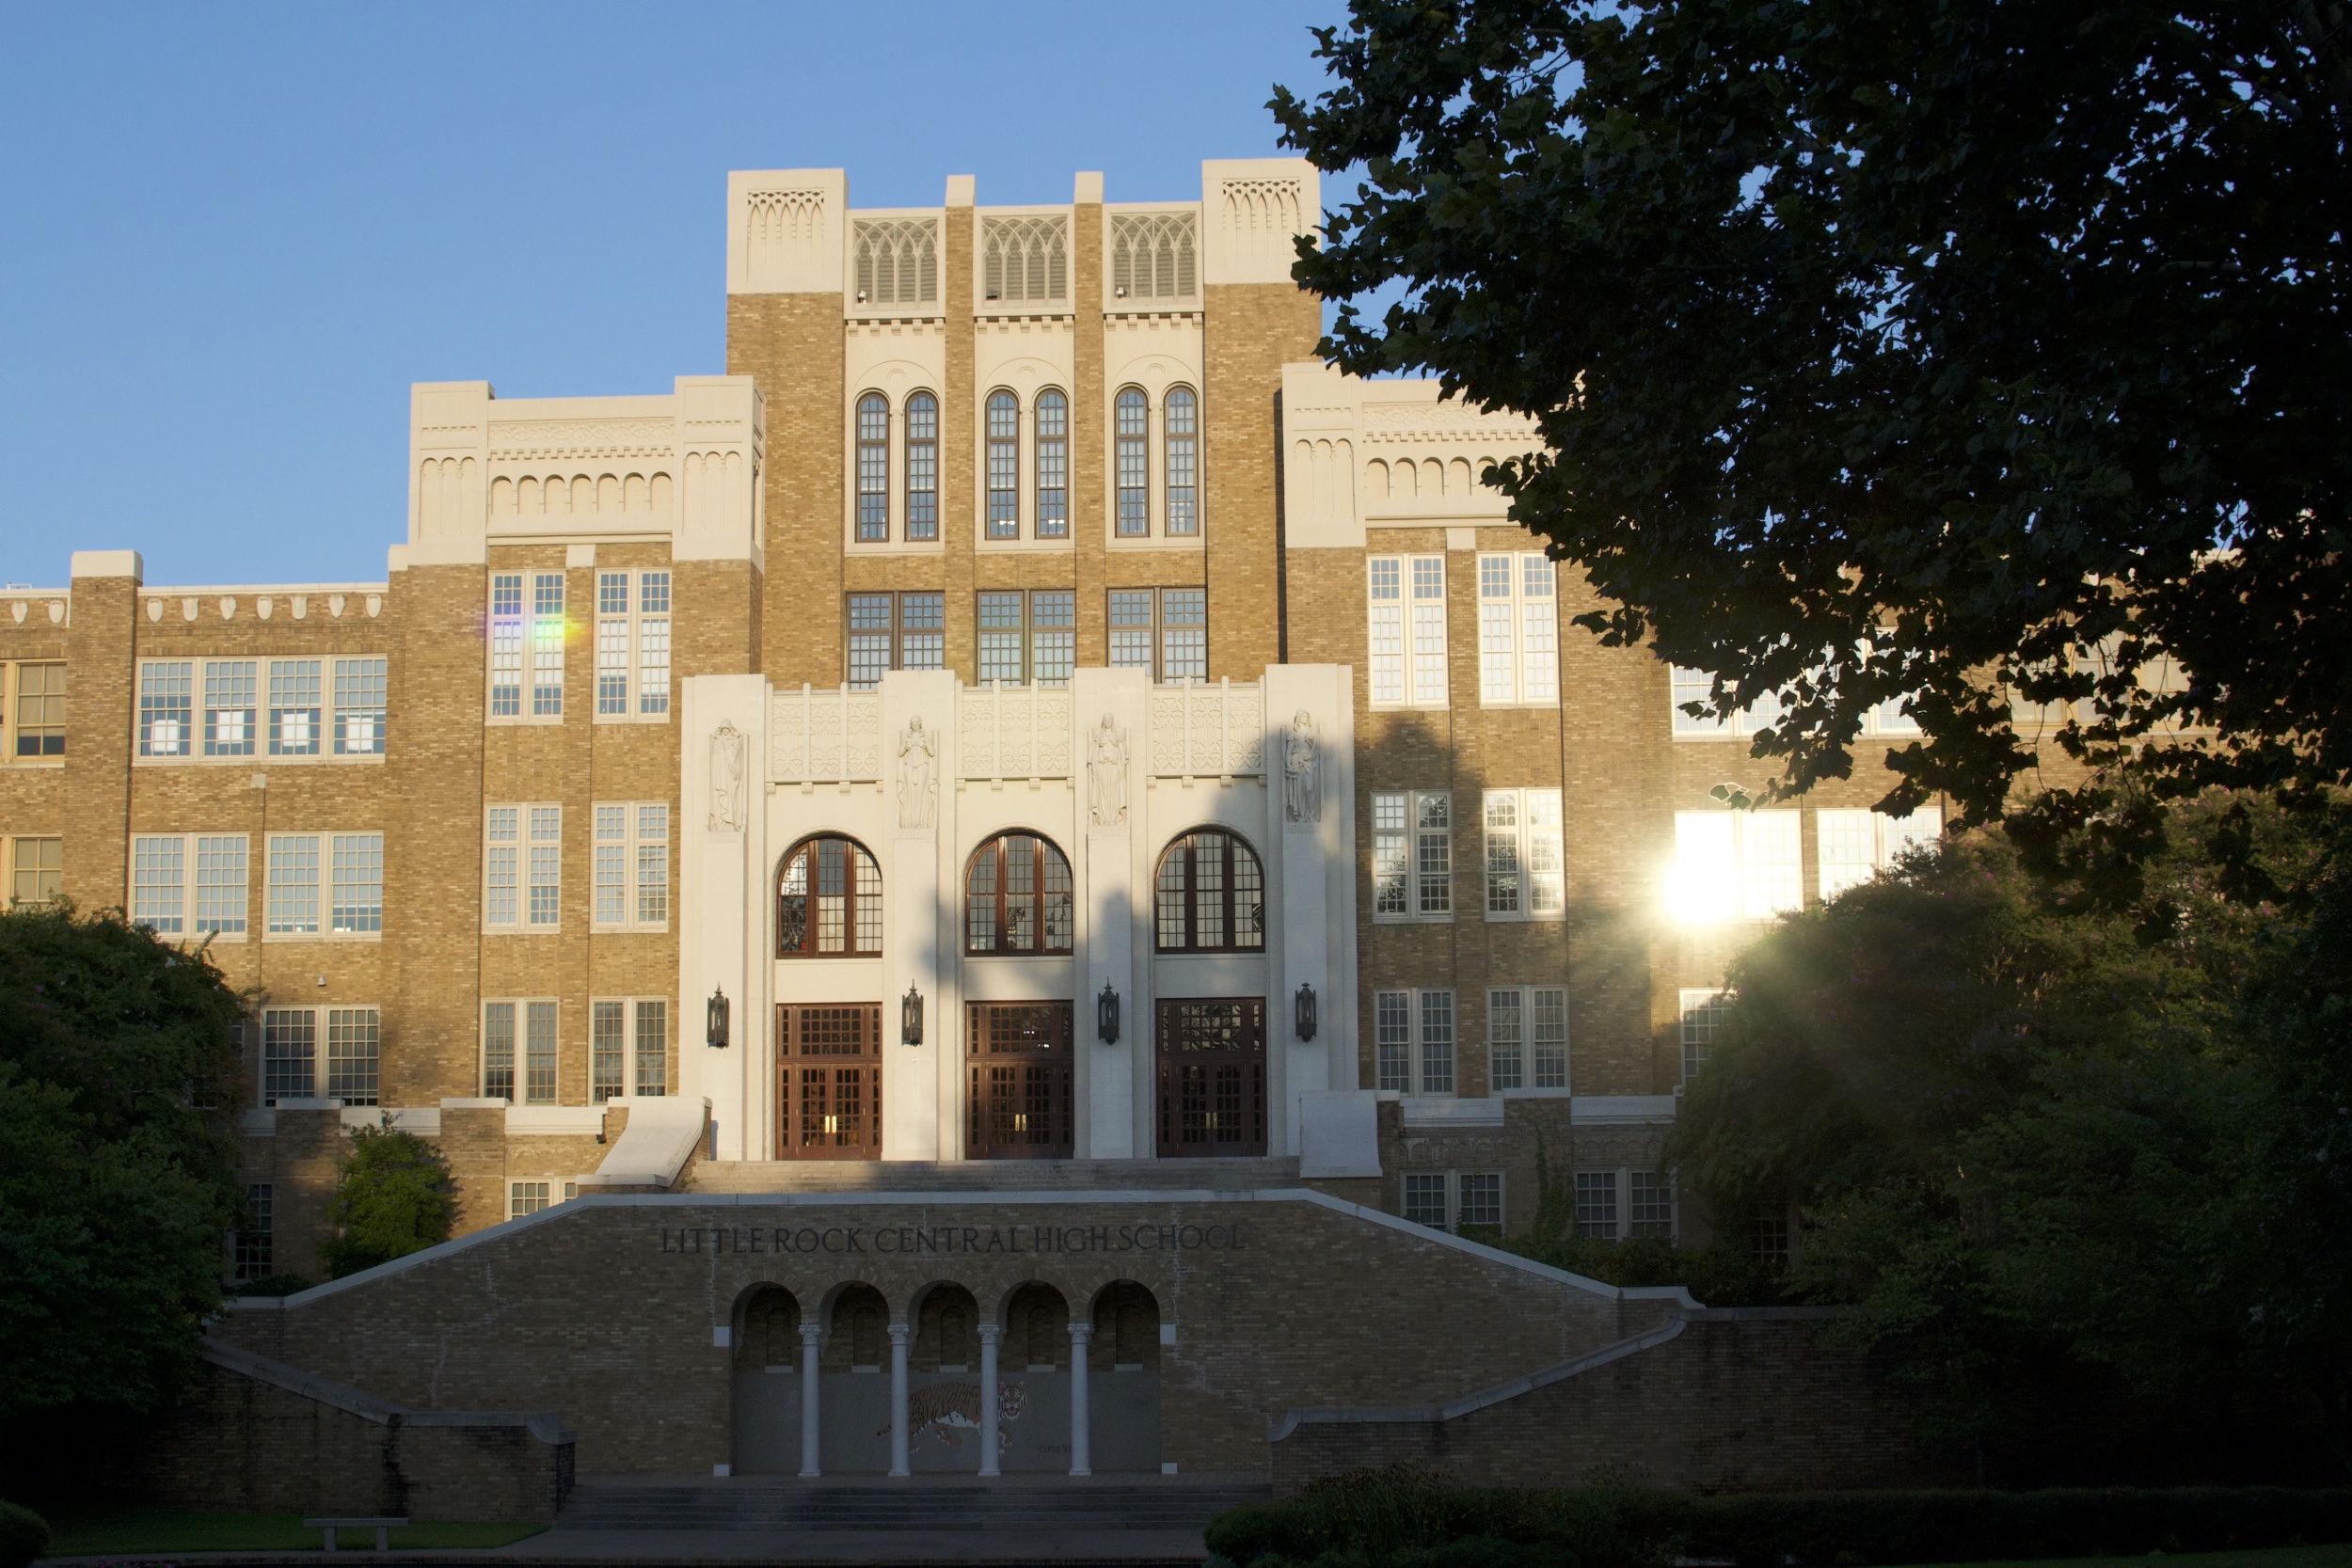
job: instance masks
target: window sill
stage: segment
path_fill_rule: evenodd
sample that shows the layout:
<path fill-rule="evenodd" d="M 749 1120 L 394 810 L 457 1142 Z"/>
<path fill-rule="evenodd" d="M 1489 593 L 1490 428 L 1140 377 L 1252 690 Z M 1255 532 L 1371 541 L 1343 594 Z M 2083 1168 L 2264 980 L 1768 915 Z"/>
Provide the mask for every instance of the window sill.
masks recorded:
<path fill-rule="evenodd" d="M 1106 535 L 1105 544 L 1111 549 L 1141 552 L 1159 551 L 1188 552 L 1205 552 L 1204 534 L 1196 533 L 1185 535 Z"/>
<path fill-rule="evenodd" d="M 1421 702 L 1390 702 L 1373 701 L 1368 703 L 1369 711 L 1375 713 L 1434 712 L 1449 711 L 1451 706 L 1450 701 Z"/>
<path fill-rule="evenodd" d="M 1487 911 L 1483 916 L 1484 923 L 1491 925 L 1536 925 L 1554 926 L 1565 924 L 1565 914 L 1564 911 L 1555 912 L 1517 914 Z"/>
<path fill-rule="evenodd" d="M 1449 925 L 1454 923 L 1454 915 L 1385 915 L 1376 913 L 1372 917 L 1375 926 L 1402 927 Z"/>
<path fill-rule="evenodd" d="M 482 928 L 485 935 L 506 937 L 534 937 L 562 935 L 563 927 L 559 925 L 530 927 L 485 926 Z"/>
<path fill-rule="evenodd" d="M 485 715 L 483 725 L 486 728 L 560 727 L 564 721 L 566 716 L 560 714 L 548 716 L 514 717 Z"/>
<path fill-rule="evenodd" d="M 0 773 L 11 769 L 42 770 L 61 770 L 66 767 L 67 759 L 62 754 L 58 756 L 20 759 L 10 758 L 0 761 Z"/>
<path fill-rule="evenodd" d="M 600 726 L 632 726 L 667 727 L 671 721 L 671 713 L 666 712 L 653 715 L 596 715 L 594 721 Z"/>
<path fill-rule="evenodd" d="M 600 936 L 631 935 L 660 936 L 668 934 L 670 928 L 665 922 L 658 924 L 620 924 L 616 925 L 592 924 L 590 930 L 592 934 Z"/>
<path fill-rule="evenodd" d="M 178 767 L 256 768 L 330 766 L 383 766 L 388 759 L 385 752 L 353 753 L 262 753 L 228 755 L 135 755 L 132 760 L 134 768 L 171 768 Z M 64 758 L 43 762 L 47 766 L 62 767 Z M 8 766 L 34 766 L 29 764 L 14 764 Z"/>
<path fill-rule="evenodd" d="M 382 932 L 358 933 L 265 933 L 261 938 L 266 943 L 312 943 L 356 945 L 368 945 L 381 943 Z"/>

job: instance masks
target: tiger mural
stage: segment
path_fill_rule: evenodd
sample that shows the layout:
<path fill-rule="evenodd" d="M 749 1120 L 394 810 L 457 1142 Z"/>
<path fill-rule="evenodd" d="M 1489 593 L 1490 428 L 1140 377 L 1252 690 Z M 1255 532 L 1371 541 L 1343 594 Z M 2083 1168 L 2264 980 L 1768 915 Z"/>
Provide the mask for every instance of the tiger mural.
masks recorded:
<path fill-rule="evenodd" d="M 934 1431 L 949 1447 L 961 1447 L 957 1430 L 979 1431 L 980 1387 L 977 1383 L 945 1382 L 912 1390 L 909 1399 L 910 1446 Z M 1000 1429 L 1017 1420 L 1025 1405 L 1025 1384 L 1006 1379 L 998 1384 L 998 1410 Z M 891 1429 L 887 1424 L 877 1430 L 877 1435 L 887 1435 Z"/>

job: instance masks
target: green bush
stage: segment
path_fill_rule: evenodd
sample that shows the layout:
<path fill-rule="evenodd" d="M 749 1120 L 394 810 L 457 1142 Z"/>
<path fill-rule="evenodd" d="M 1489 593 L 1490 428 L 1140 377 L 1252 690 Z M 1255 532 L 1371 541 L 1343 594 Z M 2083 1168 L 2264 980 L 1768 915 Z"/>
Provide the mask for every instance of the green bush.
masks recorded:
<path fill-rule="evenodd" d="M 405 1131 L 362 1127 L 355 1132 L 340 1164 L 340 1180 L 326 1215 L 338 1231 L 319 1248 L 331 1276 L 339 1278 L 449 1240 L 454 1215 L 454 1190 L 446 1159 L 431 1145 Z"/>
<path fill-rule="evenodd" d="M 306 1276 L 294 1274 L 278 1273 L 235 1283 L 232 1293 L 245 1297 L 285 1297 L 311 1288 L 316 1283 Z"/>
<path fill-rule="evenodd" d="M 1531 1491 L 1462 1487 L 1413 1472 L 1389 1469 L 1319 1481 L 1293 1498 L 1233 1510 L 1212 1522 L 1205 1535 L 1210 1551 L 1244 1568 L 1309 1564 L 1331 1568 L 1655 1568 L 1676 1555 L 1757 1565 L 1946 1562 L 2237 1549 L 2352 1541 L 2352 1490 L 2297 1490 L 2273 1487 L 2079 1490 L 1830 1492 L 1707 1496 L 1650 1490 Z"/>
<path fill-rule="evenodd" d="M 50 1528 L 41 1516 L 17 1504 L 0 1501 L 0 1568 L 21 1568 L 47 1553 L 51 1539 Z"/>

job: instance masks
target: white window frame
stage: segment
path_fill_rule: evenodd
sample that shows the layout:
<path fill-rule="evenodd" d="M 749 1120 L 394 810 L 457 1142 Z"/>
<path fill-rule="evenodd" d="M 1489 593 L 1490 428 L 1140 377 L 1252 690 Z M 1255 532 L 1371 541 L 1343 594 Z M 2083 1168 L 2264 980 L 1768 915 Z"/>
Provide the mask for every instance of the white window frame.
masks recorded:
<path fill-rule="evenodd" d="M 159 936 L 179 939 L 188 935 L 192 870 L 188 863 L 188 844 L 183 835 L 134 835 L 131 847 L 132 884 L 131 912 L 134 923 L 144 926 Z"/>
<path fill-rule="evenodd" d="M 1497 986 L 1488 989 L 1486 1020 L 1489 1093 L 1516 1098 L 1565 1098 L 1571 1093 L 1571 1033 L 1565 986 Z M 1507 1066 L 1516 1054 L 1517 1068 Z"/>
<path fill-rule="evenodd" d="M 1766 921 L 1804 908 L 1802 813 L 1795 808 L 1733 812 L 1721 809 L 1676 813 L 1676 853 L 1668 874 L 1666 893 L 1671 912 L 1686 924 Z"/>
<path fill-rule="evenodd" d="M 1656 1171 L 1629 1167 L 1625 1170 L 1623 1225 L 1625 1238 L 1629 1240 L 1657 1239 L 1676 1241 L 1679 1238 L 1679 1208 L 1676 1179 L 1673 1171 Z M 1653 1183 L 1652 1193 L 1663 1192 L 1665 1214 L 1662 1229 L 1652 1228 L 1662 1223 L 1656 1219 L 1640 1217 L 1645 1207 L 1654 1208 L 1656 1203 L 1645 1205 L 1634 1185 L 1636 1181 L 1645 1180 Z"/>
<path fill-rule="evenodd" d="M 1457 1234 L 1466 1225 L 1493 1223 L 1500 1229 L 1507 1221 L 1508 1182 L 1505 1172 L 1498 1169 L 1466 1170 L 1453 1169 L 1438 1171 L 1407 1170 L 1400 1175 L 1398 1215 L 1407 1221 Z M 1466 1190 L 1471 1181 L 1492 1181 L 1497 1218 L 1491 1222 L 1465 1218 Z M 1416 1196 L 1424 1206 L 1432 1196 L 1437 1199 L 1434 1221 L 1426 1208 L 1416 1213 Z"/>
<path fill-rule="evenodd" d="M 590 1043 L 589 1061 L 591 1103 L 601 1104 L 613 1098 L 629 1096 L 660 1097 L 667 1093 L 671 1022 L 675 1010 L 669 997 L 597 995 L 590 999 Z M 617 1087 L 600 1074 L 605 1054 L 599 1033 L 610 1009 L 618 1009 L 620 1075 Z M 655 1070 L 650 1082 L 646 1074 L 649 1065 Z M 648 1050 L 648 1025 L 654 1034 Z"/>
<path fill-rule="evenodd" d="M 597 723 L 669 723 L 674 704 L 673 633 L 675 574 L 670 568 L 598 568 L 596 572 L 594 718 Z"/>
<path fill-rule="evenodd" d="M 1621 1168 L 1587 1168 L 1576 1169 L 1572 1174 L 1574 1215 L 1573 1235 L 1580 1239 L 1620 1241 L 1625 1237 L 1625 1171 Z M 1588 1211 L 1596 1216 L 1589 1226 L 1586 1217 Z M 1604 1208 L 1605 1194 L 1605 1221 L 1601 1217 Z"/>
<path fill-rule="evenodd" d="M 299 827 L 264 835 L 262 853 L 262 940 L 272 942 L 318 941 L 369 942 L 381 942 L 385 913 L 385 835 L 380 832 Z M 307 882 L 279 879 L 281 863 L 292 872 L 307 868 L 281 856 L 286 856 L 309 854 L 311 876 Z M 292 894 L 307 889 L 310 910 L 306 926 Z M 357 901 L 346 890 L 372 890 L 372 902 Z"/>
<path fill-rule="evenodd" d="M 136 834 L 132 841 L 132 919 L 163 936 L 184 940 L 243 942 L 250 928 L 251 870 L 248 835 L 241 834 Z M 240 874 L 235 881 L 207 879 L 207 859 L 225 854 L 231 854 Z M 210 889 L 233 891 L 233 910 L 225 910 L 205 895 Z M 167 880 L 161 873 L 177 872 Z"/>
<path fill-rule="evenodd" d="M 262 1007 L 259 1022 L 261 1082 L 261 1103 L 264 1106 L 275 1106 L 281 1099 L 314 1099 L 319 1097 L 320 1067 L 319 1009 L 313 1006 Z M 272 1061 L 303 1061 L 308 1060 L 308 1093 L 300 1094 L 285 1093 L 271 1086 Z M 292 1023 L 295 1020 L 301 1020 L 299 1027 L 308 1033 L 309 1056 L 272 1056 L 271 1029 Z"/>
<path fill-rule="evenodd" d="M 1825 902 L 1893 866 L 1906 851 L 1915 847 L 1933 847 L 1941 840 L 1942 808 L 1931 805 L 1899 818 L 1869 809 L 1820 808 L 1815 813 L 1819 896 Z"/>
<path fill-rule="evenodd" d="M 499 1099 L 491 1079 L 490 1042 L 492 1015 L 496 1008 L 511 1009 L 506 1016 L 511 1027 L 508 1092 L 504 1097 L 509 1105 L 552 1105 L 560 1102 L 562 1086 L 562 1010 L 559 999 L 551 995 L 486 997 L 480 1003 L 477 1063 L 477 1081 L 484 1098 Z M 545 1094 L 535 1093 L 531 1081 L 534 1040 L 546 1040 L 549 1080 Z"/>
<path fill-rule="evenodd" d="M 38 726 L 32 751 L 24 752 L 24 678 L 25 670 L 42 670 L 42 682 L 46 686 L 46 671 L 53 668 L 64 673 L 67 661 L 59 659 L 0 660 L 0 766 L 63 767 L 65 755 L 66 728 L 62 707 L 54 725 L 46 718 L 46 705 L 53 696 L 62 701 L 68 693 L 41 691 L 36 699 L 43 705 L 44 721 Z M 58 749 L 50 750 L 47 743 L 54 735 Z"/>
<path fill-rule="evenodd" d="M 1490 922 L 1560 921 L 1565 919 L 1564 832 L 1560 789 L 1486 789 L 1482 800 L 1482 826 L 1484 836 L 1484 918 Z"/>
<path fill-rule="evenodd" d="M 1543 552 L 1483 553 L 1476 557 L 1481 699 L 1482 706 L 1556 706 L 1559 700 L 1559 603 L 1555 565 Z"/>
<path fill-rule="evenodd" d="M 1455 990 L 1449 988 L 1389 988 L 1375 991 L 1375 1087 L 1381 1091 L 1415 1096 L 1459 1098 L 1461 1079 L 1459 1008 Z M 1398 1027 L 1396 1008 L 1403 1006 L 1403 1026 Z"/>
<path fill-rule="evenodd" d="M 563 806 L 557 802 L 497 802 L 484 808 L 482 928 L 488 933 L 543 935 L 559 933 L 563 927 Z M 537 918 L 542 908 L 552 911 L 548 919 Z M 509 917 L 500 918 L 502 907 Z"/>
<path fill-rule="evenodd" d="M 1206 685 L 1209 664 L 1207 587 L 1172 586 L 1158 588 L 1115 588 L 1104 591 L 1109 667 L 1145 669 L 1153 684 Z M 1177 620 L 1169 614 L 1168 600 L 1175 594 L 1197 595 L 1199 618 Z M 1139 598 L 1150 615 L 1148 622 L 1132 619 Z M 1199 674 L 1170 673 L 1180 663 L 1198 666 Z M 1136 638 L 1148 639 L 1148 658 L 1136 657 L 1147 645 Z M 1186 652 L 1181 661 L 1175 654 L 1181 645 Z M 1183 608 L 1190 610 L 1194 604 L 1188 598 Z"/>
<path fill-rule="evenodd" d="M 1369 704 L 1375 709 L 1404 708 L 1441 709 L 1450 705 L 1446 613 L 1446 557 L 1441 554 L 1367 557 Z"/>
<path fill-rule="evenodd" d="M 1682 709 L 1685 703 L 1710 700 L 1713 673 L 1688 667 L 1669 666 L 1670 718 L 1673 739 L 1701 741 L 1744 739 L 1777 723 L 1782 710 L 1778 692 L 1767 692 L 1727 719 L 1690 715 Z M 1905 710 L 1910 698 L 1898 696 L 1876 705 L 1867 712 L 1857 737 L 1913 738 L 1924 734 L 1920 726 Z"/>
<path fill-rule="evenodd" d="M 590 812 L 593 832 L 591 927 L 600 931 L 662 932 L 668 930 L 671 903 L 671 825 L 675 813 L 667 801 L 595 801 Z"/>
<path fill-rule="evenodd" d="M 1732 993 L 1724 987 L 1678 989 L 1678 1026 L 1680 1084 L 1686 1085 L 1708 1061 Z"/>
<path fill-rule="evenodd" d="M 0 838 L 0 851 L 5 851 L 6 864 L 0 867 L 6 878 L 0 881 L 0 895 L 5 896 L 6 908 L 37 908 L 51 903 L 62 895 L 63 838 L 58 834 L 24 834 Z M 26 846 L 56 845 L 56 865 L 24 865 Z M 57 885 L 47 895 L 25 898 L 20 895 L 20 878 L 29 878 L 36 888 L 44 877 L 55 877 Z M 48 854 L 39 849 L 33 851 L 37 859 L 47 860 Z"/>
<path fill-rule="evenodd" d="M 552 1208 L 559 1199 L 555 1198 L 556 1183 L 553 1180 L 518 1179 L 510 1180 L 510 1219 L 516 1219 Z"/>
<path fill-rule="evenodd" d="M 225 657 L 196 657 L 139 658 L 135 675 L 135 766 L 312 766 L 322 764 L 379 765 L 385 761 L 389 660 L 384 654 L 322 652 Z M 316 665 L 316 704 L 275 704 L 295 665 Z M 251 673 L 250 704 L 217 703 L 224 670 L 249 666 Z M 344 703 L 353 677 L 363 679 L 373 673 L 386 703 Z M 307 741 L 287 742 L 283 735 L 283 718 L 300 713 L 310 733 Z M 224 739 L 216 715 L 236 715 L 238 734 Z M 353 745 L 347 731 L 353 720 L 364 726 L 363 747 Z M 185 683 L 183 690 L 163 693 L 153 689 L 160 678 Z M 159 739 L 156 730 L 167 723 L 178 729 Z"/>
<path fill-rule="evenodd" d="M 488 610 L 489 641 L 484 719 L 488 725 L 560 724 L 564 719 L 565 647 L 571 606 L 566 569 L 522 569 L 492 571 Z M 511 590 L 512 601 L 501 596 Z"/>
<path fill-rule="evenodd" d="M 1451 791 L 1377 790 L 1373 793 L 1373 919 L 1378 924 L 1449 923 L 1454 918 Z M 1433 806 L 1445 821 L 1433 827 L 1426 820 Z"/>

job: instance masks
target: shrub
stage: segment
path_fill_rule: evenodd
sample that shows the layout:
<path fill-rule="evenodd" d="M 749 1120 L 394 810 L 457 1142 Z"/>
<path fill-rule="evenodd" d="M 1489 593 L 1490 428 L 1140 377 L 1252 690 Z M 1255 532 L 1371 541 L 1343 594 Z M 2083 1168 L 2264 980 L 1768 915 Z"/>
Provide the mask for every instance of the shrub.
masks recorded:
<path fill-rule="evenodd" d="M 51 1538 L 50 1527 L 40 1515 L 17 1504 L 0 1501 L 0 1568 L 21 1568 L 47 1553 Z"/>
<path fill-rule="evenodd" d="M 449 1240 L 454 1214 L 454 1192 L 446 1159 L 433 1146 L 404 1131 L 363 1127 L 355 1133 L 341 1164 L 340 1181 L 326 1215 L 339 1232 L 319 1247 L 331 1276 L 339 1278 Z"/>
<path fill-rule="evenodd" d="M 316 1282 L 299 1275 L 279 1273 L 239 1282 L 234 1286 L 234 1294 L 245 1297 L 285 1297 L 311 1288 Z"/>

